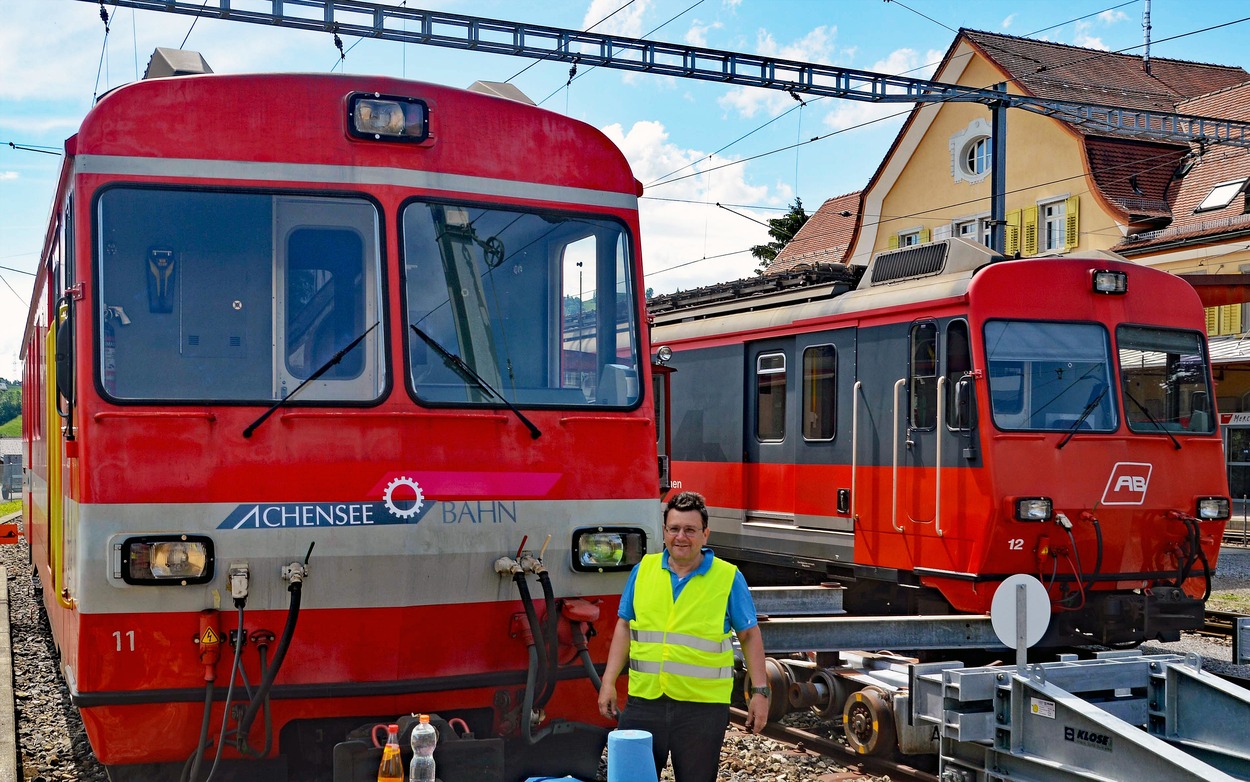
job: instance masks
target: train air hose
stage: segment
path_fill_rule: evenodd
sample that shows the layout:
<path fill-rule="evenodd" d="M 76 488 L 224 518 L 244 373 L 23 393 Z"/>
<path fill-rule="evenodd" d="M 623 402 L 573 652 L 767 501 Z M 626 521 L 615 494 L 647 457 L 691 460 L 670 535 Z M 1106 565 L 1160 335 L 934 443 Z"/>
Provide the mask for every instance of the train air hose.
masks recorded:
<path fill-rule="evenodd" d="M 262 680 L 247 709 L 238 722 L 236 746 L 240 753 L 254 755 L 247 743 L 247 736 L 259 710 L 267 702 L 269 692 L 279 672 L 291 642 L 298 620 L 301 601 L 302 583 L 307 571 L 298 562 L 284 568 L 284 575 L 288 576 L 290 581 L 288 588 L 290 599 L 286 623 L 274 655 L 272 667 L 263 674 Z M 306 565 L 313 549 L 311 545 L 304 561 Z M 266 746 L 269 742 L 267 737 Z"/>
<path fill-rule="evenodd" d="M 238 616 L 238 628 L 236 636 L 235 650 L 223 712 L 223 723 L 218 739 L 218 747 L 207 779 L 211 780 L 219 764 L 225 742 L 226 722 L 229 714 L 236 674 L 240 671 L 241 654 L 243 646 L 244 611 L 242 601 L 236 601 Z M 195 752 L 184 766 L 179 782 L 197 782 L 204 751 L 210 744 L 208 736 L 211 708 L 213 700 L 214 683 L 211 679 L 206 684 L 205 705 L 200 734 Z"/>
<path fill-rule="evenodd" d="M 535 674 L 533 682 L 527 682 L 526 697 L 528 701 L 533 702 L 533 693 L 531 687 L 545 688 L 547 684 L 547 679 L 550 674 L 548 670 L 545 639 L 542 627 L 539 623 L 524 571 L 519 571 L 513 574 L 513 579 L 517 586 L 530 628 L 530 632 L 533 639 L 531 650 L 538 649 L 544 650 L 541 655 L 535 651 L 530 663 L 531 672 Z"/>
<path fill-rule="evenodd" d="M 557 627 L 558 611 L 549 574 L 545 569 L 538 572 L 538 577 L 543 590 L 546 612 L 546 624 L 543 637 L 545 643 L 546 665 L 546 682 L 535 704 L 537 708 L 542 708 L 547 704 L 554 693 L 558 678 L 558 653 L 559 643 Z"/>

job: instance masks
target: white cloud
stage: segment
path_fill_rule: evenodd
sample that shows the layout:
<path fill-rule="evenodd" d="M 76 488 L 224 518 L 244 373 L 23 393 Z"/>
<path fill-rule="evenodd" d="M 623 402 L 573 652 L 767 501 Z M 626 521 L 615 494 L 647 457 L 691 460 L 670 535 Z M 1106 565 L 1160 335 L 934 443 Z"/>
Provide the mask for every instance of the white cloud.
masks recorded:
<path fill-rule="evenodd" d="M 1015 14 L 1011 14 L 1002 20 L 1000 26 L 1004 31 L 1010 28 L 1014 20 Z"/>
<path fill-rule="evenodd" d="M 0 171 L 0 181 L 13 181 L 19 179 L 19 175 L 18 172 L 12 171 Z"/>
<path fill-rule="evenodd" d="M 896 115 L 905 115 L 912 108 L 912 103 L 876 103 L 847 100 L 838 100 L 822 121 L 829 129 L 843 130 L 877 122 Z M 942 59 L 942 53 L 936 50 L 929 50 L 922 57 L 914 50 L 906 48 L 893 51 L 884 59 L 876 62 L 867 70 L 894 75 L 905 75 L 917 78 L 928 78 L 932 76 L 937 64 Z M 877 133 L 883 132 L 882 128 L 899 127 L 901 123 L 901 116 L 883 126 L 879 126 L 872 132 Z"/>
<path fill-rule="evenodd" d="M 706 23 L 701 20 L 695 19 L 684 37 L 686 43 L 693 46 L 708 47 L 708 42 L 707 33 L 712 30 L 719 30 L 724 27 L 720 22 Z"/>
<path fill-rule="evenodd" d="M 730 204 L 759 203 L 783 205 L 789 191 L 770 194 L 769 188 L 747 183 L 745 165 L 723 166 L 732 159 L 717 156 L 708 161 L 708 153 L 673 145 L 662 122 L 638 121 L 626 131 L 619 123 L 602 129 L 629 159 L 636 178 L 647 184 L 682 169 L 677 176 L 713 169 L 709 174 L 689 177 L 666 185 L 652 185 L 640 202 L 640 219 L 644 244 L 642 248 L 649 284 L 658 294 L 752 276 L 759 262 L 744 250 L 768 240 L 766 227 L 717 207 L 716 203 Z M 734 206 L 733 210 L 763 222 L 777 215 Z"/>
<path fill-rule="evenodd" d="M 1075 23 L 1075 32 L 1073 40 L 1073 44 L 1081 47 L 1106 51 L 1110 48 L 1098 37 L 1090 34 L 1092 26 L 1089 22 L 1083 21 L 1079 21 Z"/>
<path fill-rule="evenodd" d="M 1129 20 L 1130 18 L 1127 14 L 1120 10 L 1116 9 L 1108 9 L 1098 14 L 1097 19 L 1105 24 L 1112 24 Z"/>
<path fill-rule="evenodd" d="M 635 38 L 642 38 L 645 31 L 643 19 L 651 4 L 651 0 L 638 0 L 619 11 L 626 4 L 624 0 L 592 0 L 583 19 L 582 29 L 586 30 L 610 15 L 606 20 L 594 27 L 593 32 L 602 34 L 617 35 Z"/>
<path fill-rule="evenodd" d="M 755 49 L 757 54 L 773 58 L 816 63 L 827 63 L 832 61 L 837 28 L 822 25 L 812 30 L 796 41 L 782 45 L 766 30 L 762 29 L 758 31 Z M 793 107 L 793 99 L 784 92 L 750 87 L 739 87 L 731 90 L 719 99 L 719 104 L 725 109 L 742 117 L 753 117 L 761 113 L 765 116 L 775 116 Z"/>

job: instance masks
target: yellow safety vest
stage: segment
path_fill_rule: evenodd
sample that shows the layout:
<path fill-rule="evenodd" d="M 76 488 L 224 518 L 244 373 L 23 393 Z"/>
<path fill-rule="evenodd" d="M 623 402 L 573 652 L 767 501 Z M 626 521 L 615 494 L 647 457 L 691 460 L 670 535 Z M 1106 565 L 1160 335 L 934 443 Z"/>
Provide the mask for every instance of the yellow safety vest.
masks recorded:
<path fill-rule="evenodd" d="M 676 700 L 709 703 L 729 703 L 732 695 L 734 659 L 730 634 L 724 630 L 730 592 L 738 569 L 722 559 L 713 559 L 709 572 L 693 578 L 684 586 L 678 599 L 674 602 L 670 573 L 662 567 L 662 554 L 652 554 L 642 558 L 635 584 L 634 599 L 635 619 L 630 622 L 630 652 L 628 692 L 631 696 L 652 699 L 665 695 Z"/>

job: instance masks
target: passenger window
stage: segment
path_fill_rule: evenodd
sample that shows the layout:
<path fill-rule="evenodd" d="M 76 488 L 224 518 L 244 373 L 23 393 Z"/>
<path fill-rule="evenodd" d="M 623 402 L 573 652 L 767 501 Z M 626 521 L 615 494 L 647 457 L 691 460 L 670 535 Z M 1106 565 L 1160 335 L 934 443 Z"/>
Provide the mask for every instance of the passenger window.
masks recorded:
<path fill-rule="evenodd" d="M 836 348 L 830 344 L 806 348 L 803 358 L 803 438 L 810 441 L 828 441 L 834 438 L 836 431 Z"/>
<path fill-rule="evenodd" d="M 937 328 L 935 322 L 915 323 L 910 330 L 910 353 L 911 359 L 909 393 L 910 426 L 915 429 L 929 429 L 934 427 L 936 420 Z"/>
<path fill-rule="evenodd" d="M 756 424 L 756 437 L 762 442 L 779 442 L 785 439 L 786 381 L 786 356 L 781 353 L 762 354 L 757 357 Z"/>

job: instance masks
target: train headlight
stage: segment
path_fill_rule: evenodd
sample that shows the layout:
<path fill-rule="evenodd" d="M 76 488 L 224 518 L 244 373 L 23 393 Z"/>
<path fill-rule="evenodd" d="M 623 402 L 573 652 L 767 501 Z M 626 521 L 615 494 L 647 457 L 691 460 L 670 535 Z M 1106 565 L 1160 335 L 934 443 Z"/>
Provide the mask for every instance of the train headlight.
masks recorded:
<path fill-rule="evenodd" d="M 128 538 L 120 542 L 120 576 L 127 584 L 144 585 L 186 585 L 206 583 L 213 578 L 215 556 L 212 540 L 203 536 L 181 535 L 153 535 Z"/>
<path fill-rule="evenodd" d="M 1230 518 L 1230 501 L 1227 497 L 1214 496 L 1212 497 L 1202 497 L 1197 500 L 1196 517 L 1200 520 L 1224 520 Z"/>
<path fill-rule="evenodd" d="M 616 527 L 594 527 L 574 530 L 571 549 L 573 570 L 584 572 L 607 572 L 629 570 L 646 554 L 646 535 L 644 530 L 638 528 Z"/>
<path fill-rule="evenodd" d="M 1111 294 L 1125 294 L 1127 290 L 1127 275 L 1124 271 L 1094 270 L 1093 275 L 1093 290 L 1098 293 Z"/>
<path fill-rule="evenodd" d="M 1017 520 L 1031 522 L 1048 520 L 1052 517 L 1053 508 L 1052 499 L 1045 497 L 1022 497 L 1015 499 L 1014 504 L 1015 511 L 1014 515 Z"/>
<path fill-rule="evenodd" d="M 429 113 L 426 103 L 414 98 L 361 93 L 350 96 L 348 126 L 350 135 L 362 139 L 411 142 L 422 142 L 429 136 Z"/>

